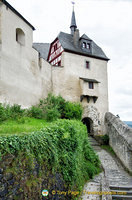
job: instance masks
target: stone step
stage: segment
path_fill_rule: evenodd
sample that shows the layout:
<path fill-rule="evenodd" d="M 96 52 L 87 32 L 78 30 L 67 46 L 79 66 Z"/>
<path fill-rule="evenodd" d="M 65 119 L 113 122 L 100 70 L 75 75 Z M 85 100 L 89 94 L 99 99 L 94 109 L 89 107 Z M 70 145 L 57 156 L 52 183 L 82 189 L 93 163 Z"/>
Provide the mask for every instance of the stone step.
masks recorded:
<path fill-rule="evenodd" d="M 93 137 L 89 137 L 87 138 L 91 141 L 96 141 L 97 142 Z"/>
<path fill-rule="evenodd" d="M 111 190 L 111 191 L 113 194 L 113 196 L 115 192 L 117 195 L 122 195 L 118 193 L 123 193 L 123 194 L 128 196 L 132 196 L 132 190 L 130 191 L 120 190 L 122 191 L 118 190 Z"/>
<path fill-rule="evenodd" d="M 127 185 L 125 186 L 120 186 L 110 185 L 110 189 L 112 193 L 116 192 L 118 194 L 113 194 L 112 196 L 112 200 L 132 200 L 132 186 Z M 124 195 L 119 193 L 122 193 L 123 191 Z"/>
<path fill-rule="evenodd" d="M 94 138 L 90 137 L 89 136 L 89 141 L 92 146 L 100 146 L 100 145 Z"/>
<path fill-rule="evenodd" d="M 101 151 L 102 149 L 98 146 L 92 146 L 95 151 Z"/>
<path fill-rule="evenodd" d="M 91 142 L 90 140 L 90 144 L 94 146 L 99 146 L 99 144 L 95 142 Z"/>
<path fill-rule="evenodd" d="M 132 191 L 132 186 L 128 185 L 124 186 L 119 186 L 111 185 L 109 186 L 111 190 L 125 191 Z"/>
<path fill-rule="evenodd" d="M 112 195 L 112 200 L 132 200 L 132 196 L 122 195 Z"/>
<path fill-rule="evenodd" d="M 108 195 L 105 197 L 102 198 L 105 199 L 111 199 L 111 196 L 113 196 L 113 200 L 132 200 L 132 176 L 125 171 L 121 163 L 117 161 L 116 157 L 113 156 L 105 150 L 101 148 L 97 141 L 93 138 L 89 137 L 89 141 L 90 141 L 93 148 L 96 152 L 101 162 L 102 168 L 105 170 L 105 184 L 102 178 L 104 176 L 102 173 L 100 177 L 101 178 L 95 178 L 95 181 L 99 183 L 103 183 L 104 185 L 104 189 L 103 187 L 102 191 L 108 191 L 113 192 L 112 195 Z M 93 200 L 98 200 L 101 198 L 97 198 L 93 195 L 87 197 L 85 196 L 81 199 L 86 200 L 86 199 Z M 89 191 L 89 189 L 88 187 L 84 190 Z M 127 192 L 125 193 L 118 193 L 120 192 Z M 110 185 L 110 188 L 108 188 L 107 187 Z M 105 189 L 106 187 L 107 189 Z M 104 171 L 103 172 L 104 174 Z M 92 189 L 93 191 L 93 188 Z"/>
<path fill-rule="evenodd" d="M 118 180 L 113 178 L 113 179 L 111 179 L 108 176 L 109 182 L 110 184 L 115 184 L 115 185 L 118 185 L 119 184 L 119 182 L 122 182 L 122 185 L 127 185 L 129 182 L 128 181 L 124 181 L 122 179 Z M 114 180 L 113 180 L 114 179 Z"/>

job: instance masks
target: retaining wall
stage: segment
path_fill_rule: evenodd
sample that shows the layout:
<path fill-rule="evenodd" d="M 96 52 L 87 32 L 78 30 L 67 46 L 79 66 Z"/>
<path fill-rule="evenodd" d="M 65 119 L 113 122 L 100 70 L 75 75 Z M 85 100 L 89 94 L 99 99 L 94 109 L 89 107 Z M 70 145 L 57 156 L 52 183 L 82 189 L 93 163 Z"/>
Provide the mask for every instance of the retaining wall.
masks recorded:
<path fill-rule="evenodd" d="M 18 200 L 16 199 L 23 200 L 50 200 L 54 199 L 61 200 L 65 200 L 65 199 L 69 200 L 71 199 L 71 195 L 66 195 L 57 193 L 57 192 L 53 193 L 53 191 L 68 191 L 68 188 L 64 187 L 65 183 L 63 179 L 61 173 L 57 172 L 53 174 L 47 167 L 43 165 L 43 168 L 36 162 L 35 158 L 34 161 L 32 168 L 31 165 L 25 156 L 18 157 L 14 157 L 14 156 L 10 154 L 5 156 L 0 161 L 0 200 Z M 42 196 L 42 191 L 46 189 L 49 193 L 47 198 L 47 196 Z"/>

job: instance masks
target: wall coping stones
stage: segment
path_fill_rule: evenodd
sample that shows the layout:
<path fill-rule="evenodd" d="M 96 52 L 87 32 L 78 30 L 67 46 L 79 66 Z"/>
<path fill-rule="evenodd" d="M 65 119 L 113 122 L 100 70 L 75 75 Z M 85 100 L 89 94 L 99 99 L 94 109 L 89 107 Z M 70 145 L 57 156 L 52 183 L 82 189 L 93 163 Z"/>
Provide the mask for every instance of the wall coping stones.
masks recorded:
<path fill-rule="evenodd" d="M 123 139 L 125 139 L 125 140 L 129 146 L 130 150 L 132 150 L 132 128 L 131 128 L 123 122 L 121 121 L 119 117 L 114 116 L 112 113 L 108 112 L 105 114 L 105 121 L 108 125 L 109 127 L 110 123 L 113 127 L 114 125 L 114 127 Z"/>

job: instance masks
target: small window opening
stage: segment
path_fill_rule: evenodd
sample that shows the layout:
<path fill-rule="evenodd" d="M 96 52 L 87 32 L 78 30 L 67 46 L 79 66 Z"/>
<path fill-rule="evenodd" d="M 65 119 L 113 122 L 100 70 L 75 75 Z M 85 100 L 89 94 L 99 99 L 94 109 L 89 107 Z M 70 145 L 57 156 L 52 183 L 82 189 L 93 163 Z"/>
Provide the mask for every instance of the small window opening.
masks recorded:
<path fill-rule="evenodd" d="M 59 61 L 58 64 L 58 66 L 61 66 L 61 61 Z"/>
<path fill-rule="evenodd" d="M 21 29 L 17 28 L 16 31 L 16 40 L 19 44 L 24 45 L 25 45 L 25 34 Z"/>
<path fill-rule="evenodd" d="M 16 31 L 16 40 L 18 43 L 18 33 Z"/>
<path fill-rule="evenodd" d="M 94 89 L 94 83 L 93 82 L 89 82 L 89 89 Z"/>
<path fill-rule="evenodd" d="M 90 69 L 90 62 L 88 61 L 86 61 L 86 69 Z"/>
<path fill-rule="evenodd" d="M 42 68 L 41 61 L 41 55 L 39 51 L 38 59 L 38 63 L 40 70 Z"/>
<path fill-rule="evenodd" d="M 57 44 L 55 44 L 54 47 L 54 51 L 58 50 L 57 49 Z"/>

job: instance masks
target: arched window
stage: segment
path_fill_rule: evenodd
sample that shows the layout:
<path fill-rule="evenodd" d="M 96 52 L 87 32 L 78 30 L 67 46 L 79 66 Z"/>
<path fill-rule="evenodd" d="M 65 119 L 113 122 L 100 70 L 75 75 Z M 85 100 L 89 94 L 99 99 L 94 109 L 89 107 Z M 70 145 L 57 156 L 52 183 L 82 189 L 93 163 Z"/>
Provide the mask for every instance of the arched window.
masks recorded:
<path fill-rule="evenodd" d="M 22 29 L 18 28 L 16 30 L 16 40 L 19 44 L 24 45 L 25 45 L 25 34 Z"/>

